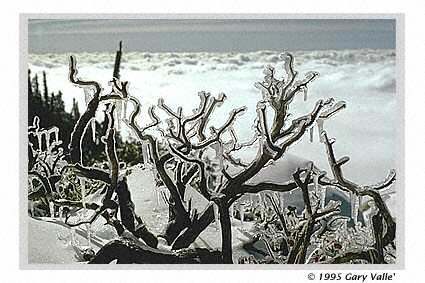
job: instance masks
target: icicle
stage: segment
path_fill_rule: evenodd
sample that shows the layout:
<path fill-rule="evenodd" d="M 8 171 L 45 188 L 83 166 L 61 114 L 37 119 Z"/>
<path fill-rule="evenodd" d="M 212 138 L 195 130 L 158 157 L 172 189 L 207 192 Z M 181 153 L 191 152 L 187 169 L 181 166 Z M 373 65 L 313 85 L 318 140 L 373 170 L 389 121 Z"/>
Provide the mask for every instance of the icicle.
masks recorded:
<path fill-rule="evenodd" d="M 28 181 L 28 192 L 33 192 L 34 189 L 32 179 L 33 178 L 29 178 Z"/>
<path fill-rule="evenodd" d="M 324 121 L 323 119 L 319 119 L 317 120 L 318 132 L 320 142 L 324 142 L 324 138 L 322 137 L 322 133 L 324 129 Z"/>
<path fill-rule="evenodd" d="M 182 166 L 182 175 L 186 174 L 188 169 L 188 164 L 189 166 L 188 162 L 184 162 Z"/>
<path fill-rule="evenodd" d="M 152 166 L 153 162 L 152 164 L 152 149 L 150 144 L 148 143 L 146 144 L 147 160 L 148 164 L 152 167 L 150 168 L 154 168 L 156 167 Z"/>
<path fill-rule="evenodd" d="M 86 88 L 83 88 L 85 96 L 85 103 L 87 107 L 91 99 L 91 89 L 88 87 L 84 87 Z"/>
<path fill-rule="evenodd" d="M 325 207 L 326 197 L 327 190 L 327 186 L 325 186 L 321 188 L 320 195 L 320 200 L 321 208 L 323 209 Z"/>
<path fill-rule="evenodd" d="M 50 132 L 51 131 L 47 130 L 43 132 L 45 136 L 46 144 L 46 151 L 49 152 L 50 150 L 49 151 L 50 147 Z"/>
<path fill-rule="evenodd" d="M 241 224 L 243 224 L 244 220 L 244 216 L 245 212 L 244 204 L 241 202 L 239 202 L 239 211 Z"/>
<path fill-rule="evenodd" d="M 122 113 L 124 121 L 125 119 L 126 121 L 127 113 L 127 100 L 124 100 L 122 103 L 123 109 Z"/>
<path fill-rule="evenodd" d="M 173 171 L 174 171 L 173 178 L 174 183 L 177 183 L 178 177 L 178 173 L 177 166 L 178 168 L 177 164 L 176 166 Z M 182 173 L 183 175 L 183 172 Z"/>
<path fill-rule="evenodd" d="M 224 162 L 223 147 L 221 146 L 219 146 L 219 149 L 217 153 L 217 157 L 219 162 L 219 170 L 216 171 L 221 172 L 224 167 Z"/>
<path fill-rule="evenodd" d="M 63 213 L 63 206 L 59 206 L 59 212 L 58 210 L 59 215 L 58 216 L 60 221 L 62 221 Z"/>
<path fill-rule="evenodd" d="M 217 204 L 215 203 L 213 203 L 214 218 L 215 220 L 216 230 L 218 231 L 220 230 L 219 215 L 219 209 Z"/>
<path fill-rule="evenodd" d="M 145 166 L 145 169 L 148 163 L 148 159 L 147 144 L 144 142 L 142 142 L 142 152 L 143 162 Z"/>
<path fill-rule="evenodd" d="M 50 141 L 53 133 L 55 135 L 55 139 L 56 139 L 56 136 L 55 131 L 58 129 L 55 127 L 53 127 L 45 131 L 46 143 L 46 145 L 49 152 L 52 145 L 53 147 L 56 142 L 55 140 L 54 140 L 51 145 Z"/>
<path fill-rule="evenodd" d="M 37 133 L 38 149 L 41 150 L 42 150 L 42 134 L 41 132 L 37 132 Z"/>
<path fill-rule="evenodd" d="M 280 207 L 281 206 L 279 192 L 274 192 L 274 194 L 275 198 L 273 198 L 277 200 L 277 205 Z"/>
<path fill-rule="evenodd" d="M 142 153 L 144 160 L 145 167 L 151 165 L 151 151 L 150 144 L 146 143 L 143 143 L 142 149 Z"/>
<path fill-rule="evenodd" d="M 55 127 L 54 130 L 55 138 L 55 142 L 59 142 L 59 128 Z"/>
<path fill-rule="evenodd" d="M 353 209 L 353 215 L 354 223 L 357 224 L 358 220 L 358 215 L 360 203 L 360 198 L 359 196 L 355 196 L 355 200 L 353 201 L 355 201 Z"/>
<path fill-rule="evenodd" d="M 285 194 L 284 193 L 280 193 L 280 207 L 282 211 L 284 210 L 285 206 L 284 198 Z"/>
<path fill-rule="evenodd" d="M 356 205 L 355 205 L 357 196 L 352 192 L 350 192 L 350 197 L 351 213 L 351 217 L 354 221 L 355 215 Z"/>
<path fill-rule="evenodd" d="M 313 143 L 314 139 L 313 135 L 314 137 L 314 129 L 312 126 L 309 130 L 310 136 L 310 143 Z"/>
<path fill-rule="evenodd" d="M 89 223 L 86 224 L 87 236 L 87 244 L 88 248 L 92 249 L 91 248 L 91 224 Z"/>
<path fill-rule="evenodd" d="M 234 218 L 234 204 L 231 204 L 229 210 L 229 212 L 230 218 Z"/>
<path fill-rule="evenodd" d="M 318 174 L 314 174 L 313 180 L 314 184 L 314 189 L 316 194 L 318 195 L 319 193 L 319 188 L 320 190 L 318 182 L 319 176 Z"/>
<path fill-rule="evenodd" d="M 159 203 L 160 199 L 159 201 L 160 195 L 159 189 L 160 188 L 156 187 L 155 186 L 154 191 L 155 207 L 153 209 L 154 212 L 158 212 L 159 211 L 160 201 Z"/>
<path fill-rule="evenodd" d="M 304 101 L 307 101 L 307 90 L 305 87 L 303 90 Z"/>
<path fill-rule="evenodd" d="M 85 178 L 81 178 L 80 180 L 81 184 L 80 183 L 81 189 L 81 195 L 82 201 L 83 211 L 84 215 L 86 212 L 86 198 L 85 200 L 86 196 L 85 183 Z"/>
<path fill-rule="evenodd" d="M 95 118 L 92 118 L 91 122 L 92 138 L 94 143 L 96 143 L 96 122 Z"/>
<path fill-rule="evenodd" d="M 214 143 L 212 146 L 212 147 L 215 151 L 215 158 L 218 162 L 219 166 L 219 170 L 216 170 L 221 172 L 221 171 L 223 167 L 223 150 L 222 146 L 218 143 Z"/>
<path fill-rule="evenodd" d="M 116 125 L 116 129 L 119 130 L 120 130 L 121 126 L 121 121 L 122 115 L 121 117 L 122 113 L 121 114 L 122 106 L 122 101 L 119 101 L 115 103 L 116 107 L 116 112 L 115 110 L 116 117 L 115 121 Z"/>
<path fill-rule="evenodd" d="M 32 216 L 34 216 L 34 202 L 30 200 L 28 201 L 29 203 L 29 207 L 31 217 Z"/>
<path fill-rule="evenodd" d="M 54 214 L 55 210 L 55 206 L 53 202 L 51 200 L 49 203 L 49 207 L 50 217 L 53 218 L 56 216 Z"/>

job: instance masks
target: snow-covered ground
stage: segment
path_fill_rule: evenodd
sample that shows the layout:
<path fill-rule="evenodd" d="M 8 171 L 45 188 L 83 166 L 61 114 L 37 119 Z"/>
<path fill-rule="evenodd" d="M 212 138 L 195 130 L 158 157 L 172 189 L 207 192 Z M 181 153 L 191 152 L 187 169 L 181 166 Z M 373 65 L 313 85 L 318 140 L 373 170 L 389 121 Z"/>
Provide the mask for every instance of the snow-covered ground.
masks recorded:
<path fill-rule="evenodd" d="M 84 261 L 76 255 L 75 249 L 71 244 L 71 231 L 60 219 L 47 217 L 35 219 L 28 217 L 28 263 L 51 263 L 64 264 Z M 161 190 L 165 191 L 165 188 L 156 188 L 153 175 L 149 169 L 142 170 L 136 166 L 128 177 L 128 183 L 136 209 L 137 214 L 140 215 L 150 231 L 157 235 L 163 232 L 168 220 L 168 206 L 160 195 Z M 235 260 L 239 256 L 249 254 L 242 249 L 242 245 L 251 240 L 253 226 L 253 222 L 245 222 L 241 223 L 240 220 L 232 219 L 232 225 L 233 243 Z M 92 226 L 93 235 L 91 239 L 92 247 L 95 252 L 102 246 L 110 240 L 117 237 L 115 230 L 110 226 L 105 224 L 104 218 L 99 218 Z M 212 249 L 220 249 L 221 245 L 221 239 L 220 224 L 213 223 L 208 228 L 204 230 L 192 245 L 194 247 L 200 247 Z M 208 203 L 200 194 L 188 187 L 186 195 L 186 199 L 192 198 L 193 207 L 202 212 Z M 81 248 L 86 247 L 88 243 L 86 226 L 82 225 L 74 229 L 76 240 Z M 163 243 L 158 248 L 167 249 L 171 249 Z"/>
<path fill-rule="evenodd" d="M 87 227 L 83 224 L 75 229 L 75 240 L 78 244 L 79 249 L 71 244 L 71 229 L 66 226 L 61 219 L 47 217 L 35 219 L 28 217 L 28 263 L 37 264 L 51 263 L 58 264 L 66 264 L 84 262 L 80 251 L 88 245 Z M 161 196 L 161 192 L 168 193 L 165 187 L 156 187 L 153 172 L 149 169 L 142 169 L 138 166 L 134 166 L 128 178 L 128 184 L 136 209 L 137 214 L 141 216 L 150 231 L 157 235 L 163 232 L 168 220 L 168 207 Z M 271 169 L 261 171 L 251 182 L 273 181 L 279 183 L 286 183 L 292 176 L 283 172 L 292 172 L 298 168 L 306 165 L 306 160 L 291 155 L 268 167 Z M 246 256 L 253 252 L 243 248 L 244 244 L 251 242 L 252 238 L 257 231 L 253 222 L 242 221 L 232 217 L 232 228 L 233 254 L 235 263 L 240 256 Z M 118 237 L 114 229 L 109 225 L 105 225 L 104 218 L 98 218 L 92 225 L 91 246 L 95 252 L 109 241 Z M 191 246 L 213 249 L 221 249 L 221 235 L 219 222 L 214 222 L 204 230 Z M 193 208 L 200 212 L 204 210 L 208 204 L 207 200 L 194 190 L 188 187 L 185 196 L 185 200 L 192 199 Z M 284 206 L 291 205 L 300 208 L 304 205 L 300 190 L 284 194 Z M 350 208 L 346 196 L 335 191 L 328 191 L 326 199 L 342 200 L 342 214 L 350 216 Z M 171 248 L 161 241 L 157 248 L 167 250 Z M 252 197 L 244 196 L 244 203 Z M 234 210 L 239 209 L 236 204 Z M 256 244 L 261 246 L 261 241 Z M 90 202 L 95 201 L 94 197 Z"/>

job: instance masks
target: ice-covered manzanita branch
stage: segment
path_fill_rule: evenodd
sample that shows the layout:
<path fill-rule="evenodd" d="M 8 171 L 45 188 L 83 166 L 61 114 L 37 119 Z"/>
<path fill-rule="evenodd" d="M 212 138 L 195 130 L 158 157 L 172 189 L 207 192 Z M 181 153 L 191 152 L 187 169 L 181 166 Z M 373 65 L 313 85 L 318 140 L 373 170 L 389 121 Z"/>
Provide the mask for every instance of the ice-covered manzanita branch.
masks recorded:
<path fill-rule="evenodd" d="M 335 214 L 340 212 L 340 202 L 329 202 L 327 206 L 321 209 L 318 202 L 315 207 L 312 204 L 310 198 L 308 186 L 311 181 L 313 170 L 313 165 L 306 169 L 298 169 L 293 175 L 295 181 L 298 187 L 301 189 L 304 202 L 305 220 L 300 222 L 301 226 L 298 233 L 295 236 L 295 242 L 290 251 L 287 261 L 290 264 L 296 263 L 297 264 L 303 264 L 306 260 L 307 250 L 310 245 L 315 226 L 321 219 Z M 305 176 L 303 181 L 301 175 L 303 172 Z"/>
<path fill-rule="evenodd" d="M 357 259 L 361 259 L 377 263 L 384 263 L 383 254 L 383 250 L 387 245 L 392 244 L 395 248 L 394 241 L 396 234 L 396 224 L 384 200 L 383 200 L 379 191 L 388 187 L 395 182 L 396 178 L 395 170 L 391 170 L 387 177 L 381 183 L 369 186 L 360 186 L 344 177 L 342 167 L 345 164 L 349 161 L 349 157 L 343 157 L 337 160 L 333 147 L 335 140 L 328 138 L 327 134 L 324 130 L 321 134 L 323 136 L 329 162 L 333 175 L 333 179 L 328 179 L 324 173 L 319 179 L 319 183 L 323 185 L 328 185 L 335 186 L 343 190 L 348 191 L 358 196 L 367 196 L 372 198 L 377 208 L 377 214 L 372 217 L 372 223 L 375 235 L 375 245 L 373 249 L 368 251 L 350 252 L 340 256 L 332 260 L 333 263 L 342 263 Z M 383 226 L 385 222 L 386 232 L 383 234 Z"/>
<path fill-rule="evenodd" d="M 306 91 L 307 86 L 317 75 L 317 73 L 308 75 L 305 80 L 295 83 L 295 79 L 296 73 L 293 69 L 292 56 L 288 54 L 289 62 L 285 65 L 288 76 L 288 80 L 276 80 L 274 70 L 267 73 L 264 81 L 260 85 L 266 89 L 264 100 L 259 105 L 257 113 L 260 124 L 257 128 L 259 132 L 258 152 L 257 156 L 251 163 L 238 173 L 233 176 L 226 174 L 227 179 L 224 185 L 221 187 L 220 192 L 223 196 L 223 202 L 227 208 L 237 199 L 244 194 L 258 192 L 265 190 L 286 191 L 290 190 L 296 187 L 295 183 L 290 183 L 282 185 L 278 184 L 261 183 L 256 185 L 245 184 L 255 175 L 271 160 L 276 160 L 283 156 L 287 149 L 297 141 L 305 134 L 306 130 L 313 126 L 315 122 L 321 114 L 334 107 L 334 100 L 325 101 L 319 100 L 312 111 L 308 114 L 292 121 L 291 125 L 287 128 L 284 127 L 288 120 L 287 118 L 290 105 L 296 95 L 302 91 Z M 174 243 L 173 247 L 178 248 L 185 247 L 198 236 L 189 230 L 183 233 Z M 273 109 L 275 113 L 273 122 L 269 128 L 266 115 L 266 110 L 269 106 Z M 213 216 L 209 215 L 206 219 L 209 223 L 213 221 Z M 181 241 L 179 238 L 186 239 Z"/>
<path fill-rule="evenodd" d="M 90 88 L 94 90 L 86 109 L 77 122 L 71 135 L 69 160 L 71 165 L 66 167 L 73 169 L 76 173 L 88 178 L 101 181 L 107 183 L 107 192 L 100 207 L 95 209 L 95 213 L 93 217 L 77 224 L 91 223 L 108 208 L 117 208 L 112 197 L 114 192 L 117 194 L 121 220 L 124 226 L 137 237 L 142 238 L 149 246 L 156 247 L 158 240 L 147 229 L 139 216 L 135 214 L 134 204 L 131 199 L 125 176 L 119 179 L 119 164 L 116 152 L 115 129 L 115 123 L 113 116 L 114 106 L 109 107 L 107 110 L 109 124 L 106 134 L 101 140 L 105 145 L 105 151 L 109 164 L 109 174 L 101 169 L 85 167 L 82 162 L 82 140 L 90 121 L 95 118 L 96 112 L 101 102 L 108 102 L 127 98 L 127 82 L 122 83 L 116 78 L 112 79 L 113 86 L 111 95 L 102 95 L 102 89 L 99 83 L 94 81 L 84 81 L 77 77 L 77 65 L 76 58 L 71 55 L 69 67 L 69 80 L 76 85 L 85 88 Z M 115 94 L 119 92 L 119 95 Z"/>
<path fill-rule="evenodd" d="M 137 125 L 136 118 L 140 113 L 140 102 L 128 93 L 127 82 L 113 79 L 113 94 L 106 96 L 100 96 L 101 88 L 96 82 L 83 82 L 76 78 L 75 59 L 71 59 L 70 69 L 70 78 L 75 84 L 94 88 L 94 94 L 83 119 L 77 123 L 75 133 L 81 136 L 87 124 L 94 115 L 99 102 L 116 99 L 124 99 L 133 103 L 134 109 L 127 122 L 139 139 L 150 144 L 156 169 L 171 195 L 170 201 L 176 214 L 177 229 L 170 229 L 167 239 L 174 249 L 188 247 L 196 238 L 214 219 L 212 204 L 193 219 L 190 204 L 185 204 L 184 195 L 188 180 L 198 180 L 191 184 L 207 199 L 216 202 L 219 206 L 222 229 L 222 243 L 223 261 L 228 263 L 232 262 L 230 219 L 228 209 L 232 203 L 244 194 L 270 190 L 285 192 L 297 188 L 297 183 L 278 184 L 270 183 L 248 184 L 247 182 L 266 166 L 269 161 L 281 158 L 291 145 L 298 141 L 322 114 L 330 113 L 334 106 L 333 100 L 319 100 L 309 114 L 289 121 L 289 107 L 297 95 L 306 92 L 308 84 L 317 77 L 318 73 L 309 73 L 302 81 L 296 81 L 297 73 L 294 69 L 292 54 L 283 55 L 286 78 L 277 79 L 273 67 L 267 67 L 264 81 L 257 85 L 263 90 L 263 98 L 258 105 L 254 136 L 250 141 L 243 143 L 239 142 L 234 129 L 234 123 L 238 116 L 245 112 L 245 107 L 235 109 L 230 112 L 227 121 L 219 128 L 210 127 L 210 135 L 206 135 L 206 129 L 215 109 L 225 101 L 225 94 L 215 98 L 208 93 L 200 92 L 200 105 L 191 116 L 184 116 L 181 106 L 174 110 L 161 99 L 157 106 L 168 115 L 166 130 L 159 128 L 161 123 L 152 106 L 149 111 L 152 122 L 143 127 Z M 206 150 L 213 148 L 222 155 L 227 164 L 223 164 L 222 170 L 224 177 L 219 188 L 210 188 L 205 176 L 206 166 L 204 156 Z M 246 146 L 254 146 L 258 145 L 258 154 L 248 165 L 234 158 L 232 154 Z M 81 153 L 76 147 L 79 138 L 74 138 L 71 143 L 72 159 L 81 166 Z M 177 164 L 177 178 L 172 177 L 166 167 L 167 163 L 174 160 Z M 237 174 L 231 175 L 225 170 L 229 166 L 239 167 Z M 271 124 L 267 119 L 268 108 L 275 112 Z M 168 150 L 160 155 L 159 144 L 168 144 Z M 183 178 L 182 163 L 187 164 L 188 170 Z M 160 137 L 149 132 L 156 130 L 161 133 Z M 110 175 L 110 185 L 115 183 L 114 176 Z M 229 134 L 231 140 L 226 140 L 225 134 Z M 88 173 L 83 167 L 82 172 Z"/>

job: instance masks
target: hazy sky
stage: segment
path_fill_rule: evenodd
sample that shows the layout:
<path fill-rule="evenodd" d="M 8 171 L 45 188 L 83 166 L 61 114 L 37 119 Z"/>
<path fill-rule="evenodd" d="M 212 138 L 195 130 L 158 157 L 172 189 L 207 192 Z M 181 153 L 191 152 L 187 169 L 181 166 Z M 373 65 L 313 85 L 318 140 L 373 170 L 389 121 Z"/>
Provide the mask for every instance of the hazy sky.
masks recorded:
<path fill-rule="evenodd" d="M 93 52 L 112 51 L 116 50 L 118 41 L 123 40 L 127 51 L 164 52 L 196 52 L 200 51 L 211 52 L 240 52 L 262 50 L 307 50 L 330 49 L 385 48 L 395 48 L 395 20 L 385 19 L 352 19 L 348 20 L 336 19 L 312 19 L 236 20 L 216 20 L 212 19 L 204 20 L 150 20 L 144 19 L 130 20 L 39 20 L 29 20 L 29 53 Z"/>

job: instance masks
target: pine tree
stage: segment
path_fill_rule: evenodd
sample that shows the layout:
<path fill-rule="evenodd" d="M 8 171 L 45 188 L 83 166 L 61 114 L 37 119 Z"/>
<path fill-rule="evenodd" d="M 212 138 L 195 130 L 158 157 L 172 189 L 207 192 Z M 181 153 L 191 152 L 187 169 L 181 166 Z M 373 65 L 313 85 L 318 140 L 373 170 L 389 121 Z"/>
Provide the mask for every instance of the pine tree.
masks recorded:
<path fill-rule="evenodd" d="M 31 78 L 31 70 L 28 70 L 28 96 L 31 98 L 33 95 L 32 89 Z"/>
<path fill-rule="evenodd" d="M 41 96 L 39 88 L 38 77 L 36 73 L 33 80 L 34 90 L 35 94 L 38 96 L 39 95 Z"/>
<path fill-rule="evenodd" d="M 62 98 L 62 94 L 63 95 L 61 91 L 59 91 L 57 95 L 56 101 L 57 105 L 57 110 L 60 112 L 65 112 L 65 106 L 64 102 Z"/>
<path fill-rule="evenodd" d="M 45 105 L 48 110 L 49 108 L 49 99 L 47 83 L 46 75 L 45 71 L 42 72 L 43 78 L 43 96 Z"/>
<path fill-rule="evenodd" d="M 78 106 L 78 103 L 77 103 L 75 98 L 73 98 L 73 103 L 71 111 L 71 115 L 72 117 L 75 121 L 79 119 L 80 118 L 80 114 Z"/>

